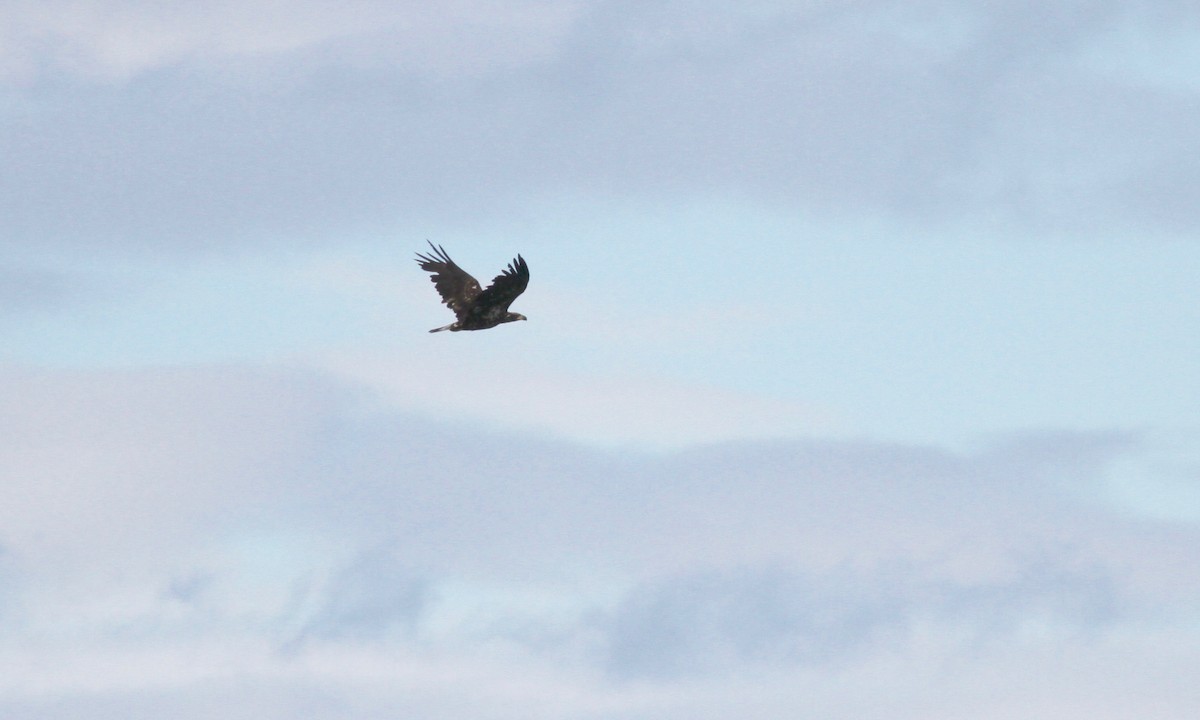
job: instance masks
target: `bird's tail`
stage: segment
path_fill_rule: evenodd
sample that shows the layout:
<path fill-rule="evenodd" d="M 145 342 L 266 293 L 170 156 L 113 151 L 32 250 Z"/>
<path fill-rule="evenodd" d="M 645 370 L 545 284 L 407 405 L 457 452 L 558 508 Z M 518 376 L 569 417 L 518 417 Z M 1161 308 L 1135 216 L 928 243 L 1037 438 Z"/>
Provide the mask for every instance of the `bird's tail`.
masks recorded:
<path fill-rule="evenodd" d="M 445 326 L 433 329 L 428 332 L 433 333 L 452 329 L 453 323 L 452 323 Z"/>

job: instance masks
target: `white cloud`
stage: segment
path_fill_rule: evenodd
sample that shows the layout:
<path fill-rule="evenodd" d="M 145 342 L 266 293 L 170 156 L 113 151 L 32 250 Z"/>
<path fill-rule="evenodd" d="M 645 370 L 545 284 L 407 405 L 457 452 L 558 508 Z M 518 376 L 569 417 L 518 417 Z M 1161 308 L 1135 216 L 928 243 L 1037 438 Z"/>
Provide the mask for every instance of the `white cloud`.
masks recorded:
<path fill-rule="evenodd" d="M 1110 45 L 1128 48 L 1130 39 L 1112 33 L 1120 25 L 1147 47 L 1174 29 L 1152 13 L 1090 7 L 1087 3 L 963 4 L 832 3 L 762 14 L 689 4 L 555 3 L 488 4 L 465 0 L 428 11 L 425 4 L 226 4 L 177 12 L 129 3 L 73 3 L 71 7 L 5 6 L 11 35 L 1 66 L 72 67 L 138 82 L 99 83 L 37 76 L 11 89 L 0 119 L 20 131 L 7 149 L 4 228 L 13 242 L 109 242 L 119 247 L 210 246 L 281 238 L 329 241 L 353 233 L 429 226 L 462 227 L 477 220 L 519 215 L 562 195 L 682 204 L 696 197 L 748 197 L 767 205 L 837 217 L 875 216 L 1078 234 L 1116 226 L 1178 232 L 1194 220 L 1188 169 L 1176 161 L 1195 141 L 1194 90 L 1170 82 L 1187 57 L 1165 55 L 1154 78 L 1115 76 L 1092 59 Z"/>
<path fill-rule="evenodd" d="M 0 268 L 0 319 L 7 315 L 52 309 L 70 301 L 78 291 L 76 279 L 52 271 L 21 268 Z"/>
<path fill-rule="evenodd" d="M 349 61 L 389 61 L 411 69 L 438 74 L 479 73 L 526 62 L 548 52 L 569 25 L 580 3 L 531 0 L 506 4 L 503 10 L 478 0 L 454 0 L 433 6 L 417 2 L 380 3 L 367 0 L 334 3 L 315 0 L 296 2 L 219 2 L 173 7 L 133 0 L 65 0 L 44 2 L 7 2 L 0 15 L 5 42 L 0 50 L 0 79 L 31 82 L 38 72 L 49 68 L 102 80 L 123 81 L 173 65 L 198 61 L 213 63 L 258 61 L 307 50 L 329 50 Z M 355 48 L 338 47 L 353 37 L 360 39 Z"/>
<path fill-rule="evenodd" d="M 637 447 L 672 447 L 734 439 L 795 436 L 810 433 L 827 434 L 843 431 L 832 412 L 806 407 L 800 403 L 652 377 L 584 375 L 566 375 L 541 366 L 536 359 L 526 359 L 512 342 L 498 340 L 487 354 L 462 353 L 452 344 L 456 337 L 435 336 L 417 348 L 386 354 L 335 355 L 322 362 L 322 367 L 351 383 L 361 384 L 394 406 L 414 409 L 448 421 L 503 425 L 523 431 L 535 431 L 580 441 Z M 446 340 L 437 348 L 429 343 Z"/>
<path fill-rule="evenodd" d="M 956 716 L 986 712 L 985 676 L 1024 698 L 1027 717 L 1082 717 L 1106 705 L 1144 712 L 1189 687 L 1162 657 L 1186 666 L 1195 659 L 1196 527 L 1115 513 L 1101 503 L 1112 463 L 1143 451 L 1124 435 L 1030 435 L 968 453 L 861 441 L 793 440 L 731 443 L 658 455 L 600 451 L 493 423 L 441 424 L 415 412 L 363 406 L 331 378 L 265 369 L 38 373 L 8 369 L 0 407 L 5 595 L 0 660 L 17 669 L 0 680 L 0 708 L 8 717 L 45 718 L 85 700 L 98 719 L 152 710 L 182 717 L 243 712 L 282 719 L 306 706 L 312 717 L 364 718 L 392 712 L 430 717 L 721 717 L 740 703 L 750 716 L 775 717 L 802 696 L 826 704 L 830 717 L 862 716 L 853 709 L 888 698 L 896 717 L 927 717 L 930 706 Z M 1077 690 L 1063 697 L 1041 682 L 1046 672 Z M 1184 698 L 1171 707 L 1195 711 Z"/>
<path fill-rule="evenodd" d="M 86 563 L 115 555 L 151 556 L 175 552 L 227 512 L 231 500 L 254 505 L 275 492 L 268 480 L 295 464 L 319 417 L 317 408 L 337 401 L 308 389 L 303 378 L 218 368 L 206 370 L 118 371 L 99 373 L 21 369 L 4 371 L 0 423 L 6 437 L 0 468 L 5 479 L 0 514 L 5 540 L 36 557 L 64 555 Z"/>

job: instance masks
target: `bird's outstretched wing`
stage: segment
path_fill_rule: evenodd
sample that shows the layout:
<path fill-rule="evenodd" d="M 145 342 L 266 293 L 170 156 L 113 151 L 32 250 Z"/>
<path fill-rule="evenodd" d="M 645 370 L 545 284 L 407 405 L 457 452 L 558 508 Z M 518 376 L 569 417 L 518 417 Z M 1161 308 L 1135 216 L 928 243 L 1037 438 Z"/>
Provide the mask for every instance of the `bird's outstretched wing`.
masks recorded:
<path fill-rule="evenodd" d="M 519 254 L 516 259 L 509 263 L 507 269 L 493 279 L 492 284 L 477 297 L 475 304 L 481 308 L 495 308 L 502 312 L 507 311 L 509 306 L 526 288 L 530 278 L 528 266 Z"/>
<path fill-rule="evenodd" d="M 481 294 L 481 288 L 477 280 L 454 263 L 441 246 L 435 246 L 429 242 L 432 251 L 431 255 L 417 254 L 417 261 L 422 270 L 432 273 L 431 279 L 444 302 L 455 314 L 460 319 L 467 313 Z"/>

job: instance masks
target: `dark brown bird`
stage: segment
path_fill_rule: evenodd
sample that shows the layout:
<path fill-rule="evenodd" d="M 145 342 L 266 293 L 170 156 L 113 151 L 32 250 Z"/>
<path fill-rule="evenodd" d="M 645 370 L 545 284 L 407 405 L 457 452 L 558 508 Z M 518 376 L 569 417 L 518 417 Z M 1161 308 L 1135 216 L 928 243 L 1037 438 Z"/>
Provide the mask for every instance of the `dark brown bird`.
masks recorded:
<path fill-rule="evenodd" d="M 428 332 L 479 330 L 491 328 L 499 324 L 528 319 L 523 315 L 508 311 L 509 306 L 525 289 L 529 281 L 529 270 L 527 264 L 519 254 L 500 275 L 496 276 L 487 289 L 482 289 L 477 280 L 454 263 L 441 246 L 434 246 L 430 241 L 431 255 L 417 254 L 416 260 L 422 270 L 432 273 L 431 279 L 446 305 L 455 313 L 457 320 L 449 325 L 433 329 Z"/>

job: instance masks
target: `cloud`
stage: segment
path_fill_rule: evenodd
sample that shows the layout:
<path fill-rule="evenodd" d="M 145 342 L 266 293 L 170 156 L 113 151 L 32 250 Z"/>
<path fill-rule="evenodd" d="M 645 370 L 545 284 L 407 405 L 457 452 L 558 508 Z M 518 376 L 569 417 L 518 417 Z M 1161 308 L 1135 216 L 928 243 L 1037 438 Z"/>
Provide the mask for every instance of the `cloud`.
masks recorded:
<path fill-rule="evenodd" d="M 621 680 L 721 674 L 772 665 L 845 666 L 861 653 L 906 647 L 919 627 L 935 627 L 948 636 L 963 635 L 967 642 L 950 653 L 976 654 L 1031 631 L 1071 640 L 1073 636 L 1093 637 L 1114 628 L 1120 620 L 1120 600 L 1109 577 L 1065 567 L 1033 563 L 1020 568 L 1014 577 L 978 583 L 930 579 L 927 568 L 881 565 L 868 571 L 840 568 L 811 574 L 774 568 L 709 572 L 668 579 L 632 592 L 606 619 L 608 638 L 607 670 Z"/>
<path fill-rule="evenodd" d="M 853 718 L 855 703 L 895 698 L 897 717 L 926 717 L 931 703 L 959 716 L 984 706 L 981 677 L 1022 695 L 1035 717 L 1102 710 L 1116 677 L 1124 710 L 1144 710 L 1188 687 L 1168 669 L 1195 661 L 1194 598 L 1200 590 L 1195 523 L 1142 516 L 1112 504 L 1107 487 L 1113 466 L 1139 460 L 1148 448 L 1134 433 L 1034 433 L 986 442 L 974 450 L 801 437 L 731 442 L 656 453 L 596 448 L 484 423 L 451 423 L 377 402 L 326 374 L 230 367 L 96 372 L 5 369 L 0 457 L 5 478 L 0 526 L 5 584 L 0 661 L 16 670 L 0 682 L 0 710 L 16 718 L 46 716 L 87 699 L 114 717 L 143 709 L 254 707 L 262 717 L 283 717 L 309 701 L 318 717 L 366 718 L 405 710 L 428 716 L 531 717 L 717 717 L 741 701 L 760 717 L 776 716 L 802 694 Z M 1042 683 L 1045 672 L 1080 692 L 1062 698 Z"/>
<path fill-rule="evenodd" d="M 406 563 L 399 547 L 387 547 L 365 551 L 338 569 L 328 580 L 312 613 L 304 619 L 298 633 L 284 646 L 293 651 L 310 641 L 369 640 L 375 641 L 399 633 L 410 633 L 419 621 L 429 601 L 429 583 L 415 570 Z"/>
<path fill-rule="evenodd" d="M 191 19 L 130 4 L 75 29 L 21 6 L 32 36 L 82 36 L 79 66 L 107 68 L 128 80 L 105 84 L 69 75 L 10 89 L 3 122 L 10 127 L 3 230 L 13 242 L 106 243 L 114 247 L 221 247 L 286 238 L 323 242 L 332 237 L 433 225 L 453 228 L 522 214 L 562 195 L 678 203 L 699 196 L 749 197 L 767 205 L 841 217 L 867 214 L 1079 232 L 1118 225 L 1176 231 L 1194 217 L 1176 157 L 1195 140 L 1195 94 L 1190 87 L 1110 72 L 1093 61 L 1110 47 L 1128 47 L 1119 27 L 1151 44 L 1171 27 L 1147 8 L 1110 9 L 1086 4 L 830 3 L 802 9 L 754 12 L 672 3 L 631 6 L 622 3 L 524 4 L 499 14 L 467 1 L 420 13 L 415 5 L 302 6 L 282 19 L 274 5 L 220 6 Z M 1179 59 L 1169 57 L 1157 65 L 1166 77 Z"/>
<path fill-rule="evenodd" d="M 50 271 L 19 268 L 0 268 L 0 317 L 21 314 L 31 311 L 42 311 L 56 309 L 73 298 L 78 291 L 73 279 L 63 274 Z"/>
<path fill-rule="evenodd" d="M 0 81 L 33 82 L 39 74 L 56 71 L 117 83 L 186 62 L 225 63 L 269 59 L 317 50 L 341 51 L 350 60 L 365 52 L 364 60 L 387 60 L 428 72 L 475 72 L 527 61 L 544 49 L 547 35 L 552 39 L 573 16 L 577 3 L 552 3 L 536 0 L 508 4 L 503 11 L 475 0 L 452 0 L 432 9 L 416 2 L 380 4 L 368 0 L 339 3 L 311 0 L 283 5 L 271 2 L 219 2 L 167 12 L 159 6 L 137 0 L 110 2 L 13 2 L 2 13 L 7 41 L 0 55 Z M 350 38 L 360 39 L 352 48 L 340 47 Z"/>
<path fill-rule="evenodd" d="M 351 383 L 361 384 L 390 405 L 415 409 L 446 420 L 504 425 L 519 430 L 537 430 L 561 438 L 635 447 L 671 447 L 734 438 L 789 436 L 806 431 L 824 432 L 839 426 L 835 413 L 798 402 L 651 377 L 629 375 L 609 378 L 591 374 L 566 374 L 542 367 L 530 367 L 520 354 L 510 355 L 507 341 L 501 339 L 488 359 L 473 354 L 448 355 L 440 349 L 419 347 L 398 352 L 339 354 L 318 361 L 322 367 Z"/>
<path fill-rule="evenodd" d="M 0 406 L 0 423 L 6 439 L 0 469 L 7 479 L 0 518 L 8 541 L 35 557 L 94 563 L 101 558 L 132 554 L 140 559 L 177 552 L 231 509 L 243 504 L 251 506 L 277 492 L 265 479 L 286 473 L 304 447 L 303 438 L 313 432 L 317 405 L 337 402 L 335 395 L 323 396 L 320 390 L 309 392 L 303 377 L 238 369 L 80 372 L 9 368 L 0 377 L 5 401 Z"/>
<path fill-rule="evenodd" d="M 739 571 L 728 574 L 706 574 L 669 580 L 631 594 L 610 616 L 608 670 L 620 679 L 676 677 L 696 674 L 723 673 L 750 665 L 828 663 L 855 646 L 867 643 L 872 636 L 904 621 L 902 599 L 888 597 L 885 589 L 877 599 L 869 596 L 880 588 L 845 589 L 833 574 L 810 579 L 783 571 Z"/>

